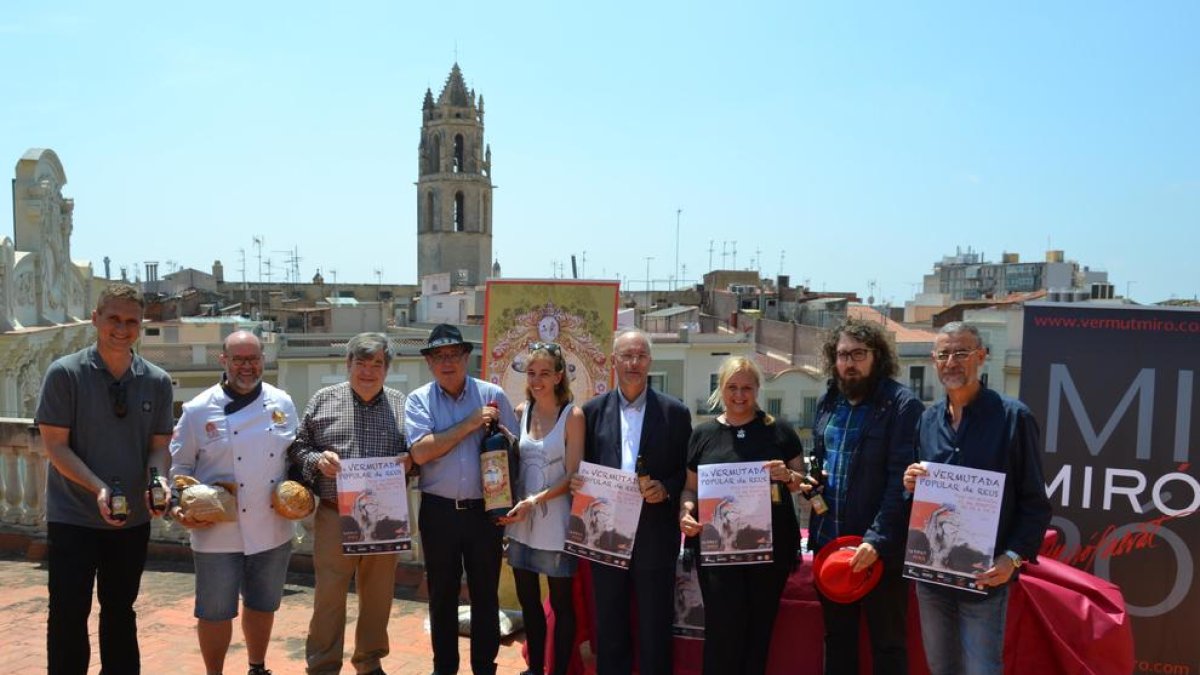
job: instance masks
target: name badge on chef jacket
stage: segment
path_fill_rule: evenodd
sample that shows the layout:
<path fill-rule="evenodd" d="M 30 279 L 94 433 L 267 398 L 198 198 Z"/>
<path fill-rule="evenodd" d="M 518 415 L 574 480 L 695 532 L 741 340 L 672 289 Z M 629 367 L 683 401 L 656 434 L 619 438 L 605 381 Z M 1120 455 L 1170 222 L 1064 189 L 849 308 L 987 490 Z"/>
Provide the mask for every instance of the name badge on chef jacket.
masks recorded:
<path fill-rule="evenodd" d="M 212 421 L 205 422 L 205 432 L 206 438 L 210 441 L 215 440 L 221 437 L 221 429 L 216 423 Z"/>

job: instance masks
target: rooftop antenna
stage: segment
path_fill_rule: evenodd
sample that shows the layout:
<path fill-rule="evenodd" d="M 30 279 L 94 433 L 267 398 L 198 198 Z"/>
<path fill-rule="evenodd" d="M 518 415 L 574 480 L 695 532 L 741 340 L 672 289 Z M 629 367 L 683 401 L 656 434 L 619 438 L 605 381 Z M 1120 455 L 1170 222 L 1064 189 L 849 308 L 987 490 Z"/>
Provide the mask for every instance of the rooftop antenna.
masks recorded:
<path fill-rule="evenodd" d="M 258 263 L 258 301 L 259 315 L 261 319 L 262 292 L 262 278 L 263 274 L 262 263 L 262 254 L 263 238 L 260 234 L 253 237 L 253 245 L 256 247 Z"/>
<path fill-rule="evenodd" d="M 682 212 L 682 208 L 677 208 L 676 216 L 675 267 L 675 282 L 671 290 L 677 290 L 678 286 L 679 274 L 680 269 L 679 262 L 679 248 L 680 226 L 680 217 Z"/>

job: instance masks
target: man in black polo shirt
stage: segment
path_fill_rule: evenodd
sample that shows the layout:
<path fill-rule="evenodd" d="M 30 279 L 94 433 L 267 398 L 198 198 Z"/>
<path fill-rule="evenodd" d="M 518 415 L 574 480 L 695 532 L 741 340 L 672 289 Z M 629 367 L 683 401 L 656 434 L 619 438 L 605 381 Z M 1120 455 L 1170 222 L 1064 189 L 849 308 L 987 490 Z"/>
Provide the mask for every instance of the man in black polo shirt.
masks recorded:
<path fill-rule="evenodd" d="M 140 334 L 144 305 L 140 292 L 126 284 L 112 284 L 101 293 L 91 320 L 97 331 L 96 344 L 54 361 L 45 376 L 36 416 L 50 463 L 47 485 L 49 612 L 47 637 L 48 673 L 82 675 L 88 671 L 90 655 L 87 620 L 90 612 L 94 578 L 100 607 L 100 657 L 104 672 L 135 674 L 141 671 L 134 605 L 146 557 L 151 514 L 146 496 L 150 467 L 157 468 L 164 490 L 170 462 L 168 447 L 173 425 L 171 380 L 165 372 L 131 351 Z M 118 484 L 127 496 L 128 514 L 123 520 L 110 510 L 110 495 Z"/>

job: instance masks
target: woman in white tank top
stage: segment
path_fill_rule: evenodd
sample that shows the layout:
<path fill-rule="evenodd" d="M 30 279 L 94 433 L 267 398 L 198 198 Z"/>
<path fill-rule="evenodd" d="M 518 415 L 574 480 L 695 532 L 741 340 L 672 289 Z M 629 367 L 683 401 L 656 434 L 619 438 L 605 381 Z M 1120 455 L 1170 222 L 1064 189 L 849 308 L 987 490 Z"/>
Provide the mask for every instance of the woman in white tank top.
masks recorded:
<path fill-rule="evenodd" d="M 551 605 L 555 617 L 554 646 L 552 657 L 553 675 L 565 674 L 570 663 L 576 626 L 573 606 L 572 581 L 577 559 L 563 551 L 570 509 L 569 480 L 579 467 L 583 452 L 585 426 L 583 412 L 573 404 L 563 355 L 558 344 L 537 342 L 531 345 L 526 367 L 528 400 L 517 407 L 517 414 L 521 421 L 519 494 L 523 497 L 501 522 L 507 525 L 509 565 L 513 568 L 516 588 L 525 623 L 530 668 L 521 675 L 543 675 L 546 658 L 546 622 L 540 595 L 539 574 L 547 575 Z"/>

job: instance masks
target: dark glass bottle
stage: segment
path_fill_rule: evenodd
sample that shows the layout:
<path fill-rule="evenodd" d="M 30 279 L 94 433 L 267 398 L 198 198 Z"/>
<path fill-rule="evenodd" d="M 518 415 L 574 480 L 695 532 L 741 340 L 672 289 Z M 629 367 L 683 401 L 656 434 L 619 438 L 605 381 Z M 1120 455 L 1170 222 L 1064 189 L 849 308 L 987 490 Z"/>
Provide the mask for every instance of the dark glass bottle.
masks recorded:
<path fill-rule="evenodd" d="M 644 493 L 649 487 L 652 480 L 648 472 L 644 455 L 639 454 L 636 460 L 635 467 L 635 471 L 638 479 L 639 489 Z"/>
<path fill-rule="evenodd" d="M 127 498 L 122 486 L 119 478 L 113 476 L 109 496 L 109 506 L 111 519 L 119 522 L 125 522 L 129 514 L 129 507 Z"/>
<path fill-rule="evenodd" d="M 771 501 L 773 505 L 778 505 L 783 503 L 784 499 L 783 495 L 787 492 L 786 485 L 782 482 L 774 480 L 770 480 L 771 494 Z"/>
<path fill-rule="evenodd" d="M 151 509 L 157 514 L 165 512 L 168 506 L 168 496 L 159 479 L 160 475 L 156 467 L 150 467 L 150 479 L 147 488 L 150 498 Z"/>
<path fill-rule="evenodd" d="M 823 478 L 823 460 L 815 455 L 811 455 L 808 459 L 809 468 L 808 475 L 804 478 L 804 482 L 813 488 L 806 494 L 801 492 L 810 501 L 813 512 L 818 515 L 822 515 L 828 511 L 828 506 L 822 495 L 825 488 L 825 482 Z"/>
<path fill-rule="evenodd" d="M 495 520 L 506 515 L 515 506 L 514 485 L 517 472 L 516 455 L 513 445 L 500 429 L 497 421 L 489 426 L 482 444 L 480 458 L 480 468 L 485 511 L 490 518 Z M 488 403 L 492 407 L 499 407 L 494 403 Z"/>

